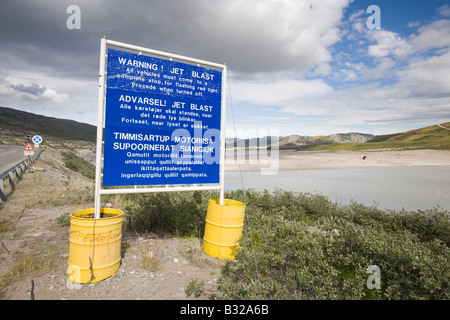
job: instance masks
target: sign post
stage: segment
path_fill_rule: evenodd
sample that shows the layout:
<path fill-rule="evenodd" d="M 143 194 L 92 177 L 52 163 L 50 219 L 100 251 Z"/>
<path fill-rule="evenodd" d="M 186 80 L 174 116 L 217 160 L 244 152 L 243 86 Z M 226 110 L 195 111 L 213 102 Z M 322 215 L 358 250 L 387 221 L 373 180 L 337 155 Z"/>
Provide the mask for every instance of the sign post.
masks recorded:
<path fill-rule="evenodd" d="M 96 175 L 95 194 L 95 218 L 99 218 L 100 196 L 106 194 L 206 190 L 220 190 L 220 203 L 223 204 L 224 190 L 225 136 L 225 102 L 226 66 L 218 64 L 103 39 L 101 41 L 98 104 Z M 103 189 L 111 186 L 125 188 Z"/>

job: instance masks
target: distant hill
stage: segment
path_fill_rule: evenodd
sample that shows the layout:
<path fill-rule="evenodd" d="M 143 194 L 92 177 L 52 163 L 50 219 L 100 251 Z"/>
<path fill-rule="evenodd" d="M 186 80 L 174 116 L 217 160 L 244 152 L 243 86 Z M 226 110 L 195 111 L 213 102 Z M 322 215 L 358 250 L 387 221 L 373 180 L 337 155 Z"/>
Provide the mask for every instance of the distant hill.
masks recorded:
<path fill-rule="evenodd" d="M 417 149 L 435 149 L 450 150 L 450 122 L 447 122 L 418 129 L 405 132 L 376 136 L 372 134 L 356 133 L 342 133 L 325 136 L 308 136 L 292 135 L 278 138 L 278 143 L 279 149 L 335 151 L 340 150 L 356 151 L 365 150 L 394 149 L 400 150 Z M 241 139 L 237 139 L 227 138 L 226 144 L 227 148 L 240 147 L 264 147 L 269 146 L 276 140 L 272 137 L 263 137 L 265 138 Z"/>
<path fill-rule="evenodd" d="M 73 140 L 96 141 L 96 126 L 77 122 L 72 120 L 61 119 L 39 115 L 10 108 L 0 107 L 0 131 L 15 136 L 22 136 L 39 134 L 45 139 L 53 138 L 60 139 Z"/>
<path fill-rule="evenodd" d="M 447 122 L 422 128 L 394 134 L 377 136 L 371 140 L 368 141 L 368 144 L 375 144 L 389 146 L 403 145 L 406 147 L 426 147 L 436 149 L 450 149 L 450 122 Z"/>
<path fill-rule="evenodd" d="M 352 132 L 350 133 L 340 133 L 327 136 L 316 136 L 312 137 L 293 135 L 286 137 L 281 137 L 279 143 L 280 149 L 298 148 L 303 149 L 308 148 L 312 146 L 319 145 L 332 145 L 336 144 L 359 143 L 364 143 L 376 137 L 372 134 L 368 134 Z"/>
<path fill-rule="evenodd" d="M 405 132 L 392 134 L 388 135 L 383 135 L 377 136 L 367 142 L 408 142 L 429 141 L 433 141 L 446 140 L 450 139 L 450 122 L 440 124 L 426 127 Z"/>
<path fill-rule="evenodd" d="M 398 150 L 419 149 L 429 149 L 450 150 L 450 122 L 447 122 L 404 132 L 377 136 L 363 143 L 354 143 L 334 145 L 325 145 L 325 144 L 313 146 L 307 150 L 350 150 L 354 151 L 361 150 L 396 149 Z"/>
<path fill-rule="evenodd" d="M 352 143 L 364 143 L 374 138 L 375 136 L 371 134 L 355 133 L 340 133 L 327 136 L 308 136 L 292 135 L 284 137 L 278 137 L 278 145 L 280 149 L 305 149 L 315 145 L 339 144 Z M 263 147 L 270 146 L 276 139 L 273 137 L 267 136 L 269 137 L 245 139 L 239 139 L 227 138 L 226 144 L 227 148 L 240 147 Z"/>

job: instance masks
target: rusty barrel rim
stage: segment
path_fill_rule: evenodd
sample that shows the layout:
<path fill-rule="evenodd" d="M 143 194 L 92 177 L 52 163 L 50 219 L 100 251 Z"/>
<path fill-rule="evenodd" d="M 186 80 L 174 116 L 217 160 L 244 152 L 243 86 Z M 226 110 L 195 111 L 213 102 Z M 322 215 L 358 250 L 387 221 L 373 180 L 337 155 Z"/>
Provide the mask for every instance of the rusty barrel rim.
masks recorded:
<path fill-rule="evenodd" d="M 94 214 L 95 210 L 94 208 L 89 208 L 87 209 L 82 209 L 72 212 L 70 215 L 71 218 L 86 220 L 92 220 L 94 219 L 93 215 L 92 217 L 86 217 L 89 215 Z M 114 216 L 108 217 L 101 217 L 94 220 L 101 220 L 116 219 L 123 216 L 123 211 L 118 209 L 110 208 L 100 208 L 100 214 L 110 214 Z"/>

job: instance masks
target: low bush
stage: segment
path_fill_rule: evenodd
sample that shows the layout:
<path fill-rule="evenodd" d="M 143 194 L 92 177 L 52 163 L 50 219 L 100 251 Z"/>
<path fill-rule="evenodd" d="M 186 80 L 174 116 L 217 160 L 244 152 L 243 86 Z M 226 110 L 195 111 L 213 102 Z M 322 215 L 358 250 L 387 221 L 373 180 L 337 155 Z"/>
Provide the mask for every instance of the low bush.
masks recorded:
<path fill-rule="evenodd" d="M 226 262 L 218 282 L 224 299 L 433 299 L 450 299 L 450 269 L 450 229 L 449 214 L 446 210 L 434 209 L 414 212 L 398 211 L 384 211 L 374 207 L 367 207 L 354 202 L 347 205 L 339 205 L 320 195 L 289 192 L 279 190 L 272 193 L 236 190 L 225 194 L 226 198 L 246 202 L 246 213 L 243 234 L 235 260 Z M 165 234 L 203 236 L 208 199 L 219 197 L 216 192 L 157 193 L 142 195 L 126 195 L 127 209 L 134 229 Z M 373 273 L 367 271 L 370 266 L 376 266 L 380 269 L 379 287 L 367 285 Z"/>
<path fill-rule="evenodd" d="M 132 228 L 139 231 L 146 231 L 161 234 L 167 234 L 183 236 L 199 236 L 203 231 L 206 215 L 207 202 L 213 193 L 195 191 L 189 192 L 172 193 L 168 192 L 162 193 L 153 193 L 136 195 L 132 194 L 124 196 L 127 213 L 131 223 Z"/>
<path fill-rule="evenodd" d="M 63 159 L 64 165 L 69 169 L 76 172 L 80 173 L 86 177 L 91 179 L 95 179 L 95 166 L 92 164 L 79 157 L 74 153 L 69 151 L 63 151 L 65 152 L 61 152 Z"/>
<path fill-rule="evenodd" d="M 450 299 L 449 287 L 450 283 L 449 212 L 436 209 L 416 212 L 385 212 L 373 207 L 366 207 L 356 203 L 345 206 L 336 205 L 323 196 L 278 191 L 273 194 L 248 192 L 246 197 L 247 207 L 247 222 L 236 259 L 227 263 L 219 281 L 224 298 L 233 299 L 419 299 Z M 368 266 L 378 266 L 380 271 L 379 289 L 366 285 L 372 273 L 368 272 Z"/>

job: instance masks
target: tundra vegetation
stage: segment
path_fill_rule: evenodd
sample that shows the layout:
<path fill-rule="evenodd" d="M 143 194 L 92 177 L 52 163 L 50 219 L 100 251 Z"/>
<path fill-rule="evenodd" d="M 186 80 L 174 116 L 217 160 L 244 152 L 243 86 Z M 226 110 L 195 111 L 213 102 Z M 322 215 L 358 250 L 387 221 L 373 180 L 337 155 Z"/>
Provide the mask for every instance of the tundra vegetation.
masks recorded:
<path fill-rule="evenodd" d="M 271 193 L 250 190 L 226 192 L 226 198 L 246 202 L 246 214 L 240 246 L 234 261 L 229 261 L 224 265 L 218 284 L 224 299 L 400 299 L 450 299 L 450 230 L 449 213 L 439 208 L 422 211 L 383 211 L 374 206 L 369 207 L 353 202 L 346 205 L 338 204 L 321 195 L 289 192 L 280 190 Z M 196 192 L 135 195 L 123 196 L 132 228 L 166 235 L 189 236 L 202 236 L 208 199 L 219 197 L 216 192 Z M 367 271 L 370 266 L 378 266 L 380 271 L 380 287 L 367 286 L 370 275 Z"/>

